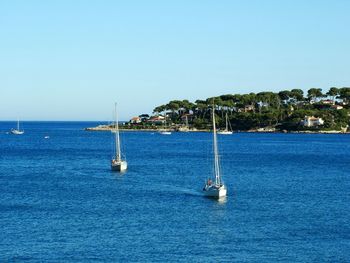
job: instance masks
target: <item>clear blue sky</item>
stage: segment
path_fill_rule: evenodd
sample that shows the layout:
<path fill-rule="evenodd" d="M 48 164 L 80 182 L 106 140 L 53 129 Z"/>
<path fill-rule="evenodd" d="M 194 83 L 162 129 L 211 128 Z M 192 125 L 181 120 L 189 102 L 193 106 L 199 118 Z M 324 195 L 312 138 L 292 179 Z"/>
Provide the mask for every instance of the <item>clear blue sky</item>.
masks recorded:
<path fill-rule="evenodd" d="M 211 96 L 233 93 L 242 93 L 299 88 L 305 90 L 314 87 L 326 90 L 331 86 L 350 86 L 350 22 L 349 18 L 350 0 L 264 1 L 205 0 L 143 1 L 90 1 L 86 0 L 28 1 L 0 1 L 0 120 L 11 120 L 19 117 L 24 120 L 106 120 L 111 118 L 114 101 L 118 101 L 121 119 L 127 119 L 141 113 L 151 113 L 154 107 L 174 99 L 204 99 Z"/>

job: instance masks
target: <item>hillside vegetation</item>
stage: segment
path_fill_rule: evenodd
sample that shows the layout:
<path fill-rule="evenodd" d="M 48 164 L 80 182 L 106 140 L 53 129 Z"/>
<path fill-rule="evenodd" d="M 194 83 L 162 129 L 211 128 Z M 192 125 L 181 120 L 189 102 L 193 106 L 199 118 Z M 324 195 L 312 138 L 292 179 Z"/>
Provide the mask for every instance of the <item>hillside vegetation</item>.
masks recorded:
<path fill-rule="evenodd" d="M 293 131 L 310 130 L 336 130 L 345 129 L 349 123 L 349 117 L 350 87 L 339 88 L 333 87 L 323 94 L 321 89 L 313 88 L 309 89 L 305 95 L 302 89 L 283 90 L 277 93 L 273 92 L 266 92 L 243 94 L 229 94 L 208 98 L 204 100 L 197 99 L 194 103 L 187 100 L 173 100 L 165 104 L 155 107 L 153 113 L 156 116 L 166 116 L 168 124 L 174 126 L 184 125 L 185 119 L 186 118 L 190 127 L 201 129 L 207 129 L 211 127 L 211 111 L 214 105 L 218 126 L 222 128 L 225 126 L 225 116 L 227 115 L 233 130 L 252 130 L 268 128 L 279 130 Z M 325 122 L 321 125 L 315 125 L 307 127 L 301 123 L 306 116 L 320 118 Z M 155 124 L 144 118 L 141 123 L 135 124 L 141 127 L 146 127 Z"/>

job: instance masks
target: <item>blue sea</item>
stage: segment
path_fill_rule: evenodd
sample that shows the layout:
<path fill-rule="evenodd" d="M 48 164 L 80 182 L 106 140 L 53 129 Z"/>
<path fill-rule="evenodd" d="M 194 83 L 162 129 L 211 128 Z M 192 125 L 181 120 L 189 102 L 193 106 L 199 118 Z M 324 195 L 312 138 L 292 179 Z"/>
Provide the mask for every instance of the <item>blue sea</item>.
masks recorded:
<path fill-rule="evenodd" d="M 218 137 L 223 178 L 228 188 L 228 197 L 220 201 L 205 198 L 200 194 L 205 180 L 212 172 L 212 138 L 210 133 L 176 133 L 166 136 L 150 132 L 125 132 L 121 134 L 123 152 L 127 158 L 129 169 L 124 175 L 110 171 L 113 138 L 110 132 L 87 132 L 82 129 L 100 124 L 89 122 L 22 122 L 25 133 L 22 137 L 5 133 L 16 126 L 16 122 L 0 122 L 0 262 L 350 262 L 350 135 L 302 134 L 271 134 L 239 133 Z"/>

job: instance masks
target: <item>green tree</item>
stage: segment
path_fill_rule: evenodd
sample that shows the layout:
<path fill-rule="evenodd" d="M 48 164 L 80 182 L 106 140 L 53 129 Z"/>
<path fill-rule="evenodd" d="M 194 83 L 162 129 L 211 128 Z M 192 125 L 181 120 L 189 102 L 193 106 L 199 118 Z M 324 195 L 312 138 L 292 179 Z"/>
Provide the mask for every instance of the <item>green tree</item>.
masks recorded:
<path fill-rule="evenodd" d="M 197 100 L 195 101 L 196 105 L 196 109 L 195 112 L 198 118 L 202 119 L 204 118 L 208 107 L 207 108 L 207 104 L 205 100 Z"/>
<path fill-rule="evenodd" d="M 350 100 L 350 88 L 348 87 L 342 87 L 344 88 L 340 88 L 339 93 L 339 98 L 343 99 L 345 102 L 349 102 Z"/>
<path fill-rule="evenodd" d="M 325 94 L 331 97 L 334 103 L 335 100 L 335 97 L 339 95 L 339 91 L 340 91 L 339 89 L 335 87 L 331 87 L 327 93 Z"/>
<path fill-rule="evenodd" d="M 280 91 L 278 94 L 278 96 L 279 96 L 281 100 L 285 101 L 292 97 L 291 91 L 285 90 L 284 91 Z"/>
<path fill-rule="evenodd" d="M 295 99 L 297 101 L 303 101 L 304 99 L 304 94 L 303 90 L 299 89 L 292 89 L 291 92 L 291 97 Z"/>
<path fill-rule="evenodd" d="M 159 106 L 155 108 L 154 108 L 153 112 L 158 114 L 164 111 L 165 111 L 166 107 L 165 105 L 161 105 Z"/>
<path fill-rule="evenodd" d="M 176 121 L 178 113 L 178 111 L 180 108 L 180 106 L 181 102 L 177 100 L 172 100 L 174 101 L 170 101 L 167 105 L 166 103 L 166 109 L 171 111 L 172 112 L 171 117 L 172 121 Z"/>
<path fill-rule="evenodd" d="M 261 92 L 257 94 L 256 95 L 256 101 L 260 102 L 268 103 L 269 106 L 267 107 L 272 108 L 279 108 L 280 106 L 280 98 L 278 94 L 273 92 Z"/>
<path fill-rule="evenodd" d="M 314 99 L 319 97 L 323 97 L 322 89 L 318 88 L 312 88 L 308 90 L 308 97 L 311 101 L 311 99 L 315 100 Z"/>

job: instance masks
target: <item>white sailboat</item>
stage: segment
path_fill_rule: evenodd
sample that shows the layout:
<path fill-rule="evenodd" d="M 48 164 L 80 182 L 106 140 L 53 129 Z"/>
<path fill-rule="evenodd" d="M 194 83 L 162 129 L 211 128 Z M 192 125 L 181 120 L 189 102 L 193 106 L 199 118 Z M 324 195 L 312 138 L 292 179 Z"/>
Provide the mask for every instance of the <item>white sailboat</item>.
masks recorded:
<path fill-rule="evenodd" d="M 19 118 L 17 121 L 17 129 L 11 129 L 11 133 L 15 135 L 20 135 L 24 134 L 24 130 L 20 130 L 19 122 Z"/>
<path fill-rule="evenodd" d="M 115 155 L 112 159 L 111 164 L 111 168 L 113 171 L 117 171 L 121 172 L 126 170 L 127 168 L 127 164 L 126 160 L 122 160 L 120 143 L 119 128 L 117 110 L 117 105 L 115 102 L 115 119 L 114 130 L 111 131 L 115 134 Z"/>
<path fill-rule="evenodd" d="M 159 131 L 160 134 L 163 135 L 170 135 L 172 134 L 171 131 L 165 128 L 166 126 L 166 112 L 164 112 L 164 128 L 160 130 Z"/>
<path fill-rule="evenodd" d="M 226 112 L 226 126 L 225 130 L 221 130 L 217 132 L 218 134 L 225 135 L 230 135 L 234 133 L 230 130 L 229 129 L 228 116 Z"/>
<path fill-rule="evenodd" d="M 203 189 L 204 195 L 210 197 L 216 198 L 225 197 L 227 194 L 227 189 L 221 178 L 220 169 L 220 164 L 218 150 L 217 140 L 217 136 L 215 120 L 215 116 L 214 105 L 213 107 L 212 119 L 213 123 L 213 140 L 214 162 L 214 169 L 215 181 L 213 182 L 210 178 L 207 180 Z"/>

